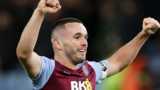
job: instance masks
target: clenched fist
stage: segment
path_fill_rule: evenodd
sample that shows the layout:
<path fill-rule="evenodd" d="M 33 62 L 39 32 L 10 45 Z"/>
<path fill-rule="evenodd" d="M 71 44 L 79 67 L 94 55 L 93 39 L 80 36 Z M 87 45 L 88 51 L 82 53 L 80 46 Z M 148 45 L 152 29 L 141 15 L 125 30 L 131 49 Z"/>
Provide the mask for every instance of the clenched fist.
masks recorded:
<path fill-rule="evenodd" d="M 57 0 L 40 0 L 40 1 L 37 7 L 38 11 L 39 11 L 44 14 L 47 13 L 55 13 L 61 9 L 61 6 L 59 1 Z"/>
<path fill-rule="evenodd" d="M 153 18 L 147 17 L 149 18 L 145 18 L 143 21 L 143 28 L 144 32 L 150 35 L 155 33 L 159 28 L 160 30 L 160 23 L 156 20 Z"/>

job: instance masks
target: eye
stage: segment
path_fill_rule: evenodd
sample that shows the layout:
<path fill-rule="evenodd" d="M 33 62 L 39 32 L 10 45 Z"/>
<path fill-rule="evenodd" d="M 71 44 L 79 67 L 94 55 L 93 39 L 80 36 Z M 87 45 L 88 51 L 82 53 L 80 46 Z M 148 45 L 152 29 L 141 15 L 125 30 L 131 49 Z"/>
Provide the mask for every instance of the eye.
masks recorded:
<path fill-rule="evenodd" d="M 75 35 L 74 38 L 76 39 L 80 39 L 81 35 Z"/>
<path fill-rule="evenodd" d="M 76 33 L 73 37 L 74 39 L 78 39 L 83 38 L 87 40 L 88 39 L 88 35 L 84 35 L 81 33 Z"/>

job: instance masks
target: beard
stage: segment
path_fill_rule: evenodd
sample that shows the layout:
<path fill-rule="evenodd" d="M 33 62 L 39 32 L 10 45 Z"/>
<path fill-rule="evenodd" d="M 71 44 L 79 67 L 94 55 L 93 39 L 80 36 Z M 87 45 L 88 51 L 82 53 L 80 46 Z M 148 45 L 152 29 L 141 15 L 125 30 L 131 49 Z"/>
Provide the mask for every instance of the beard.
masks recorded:
<path fill-rule="evenodd" d="M 78 53 L 78 56 L 77 54 L 73 55 L 72 53 L 72 56 L 69 56 L 72 58 L 70 59 L 73 64 L 76 65 L 81 63 L 86 59 L 85 56 L 83 56 Z"/>
<path fill-rule="evenodd" d="M 72 60 L 71 62 L 75 65 L 82 63 L 84 63 L 82 62 L 86 59 L 81 59 L 77 60 Z"/>
<path fill-rule="evenodd" d="M 79 50 L 69 49 L 71 50 L 66 50 L 66 55 L 69 59 L 72 64 L 76 65 L 82 63 L 86 58 L 86 53 L 83 53 L 83 55 L 80 51 L 79 53 Z"/>

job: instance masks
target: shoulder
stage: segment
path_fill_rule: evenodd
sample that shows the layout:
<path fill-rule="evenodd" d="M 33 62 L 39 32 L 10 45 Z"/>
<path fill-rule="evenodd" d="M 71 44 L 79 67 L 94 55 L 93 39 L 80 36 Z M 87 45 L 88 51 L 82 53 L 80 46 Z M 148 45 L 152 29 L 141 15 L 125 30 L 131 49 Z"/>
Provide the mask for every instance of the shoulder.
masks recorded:
<path fill-rule="evenodd" d="M 93 68 L 96 74 L 96 80 L 98 83 L 102 81 L 101 80 L 105 79 L 107 77 L 108 69 L 109 67 L 110 69 L 110 65 L 108 61 L 106 60 L 102 60 L 98 62 L 94 61 L 87 61 L 89 65 Z"/>
<path fill-rule="evenodd" d="M 44 86 L 47 81 L 48 81 L 54 70 L 55 66 L 55 60 L 49 58 L 44 56 L 41 56 L 42 63 L 41 68 L 41 70 L 37 77 L 33 80 L 34 88 L 36 88 L 36 90 Z"/>

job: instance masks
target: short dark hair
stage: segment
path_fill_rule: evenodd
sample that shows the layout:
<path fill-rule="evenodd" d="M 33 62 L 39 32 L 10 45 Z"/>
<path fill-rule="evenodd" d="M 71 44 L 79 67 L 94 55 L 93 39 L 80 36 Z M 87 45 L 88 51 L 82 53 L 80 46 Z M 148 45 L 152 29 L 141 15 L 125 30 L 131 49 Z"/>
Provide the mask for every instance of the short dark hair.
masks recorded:
<path fill-rule="evenodd" d="M 66 24 L 67 23 L 74 23 L 72 22 L 82 23 L 82 21 L 76 18 L 72 17 L 66 17 L 68 18 L 63 18 L 56 21 L 53 26 L 52 30 L 51 34 L 52 32 L 51 37 L 53 35 L 54 31 L 58 26 L 62 26 Z"/>
<path fill-rule="evenodd" d="M 55 29 L 58 25 L 59 26 L 63 25 L 67 23 L 71 23 L 75 22 L 82 23 L 82 21 L 76 18 L 72 17 L 67 17 L 69 18 L 64 18 L 60 19 L 55 22 L 54 27 Z"/>

